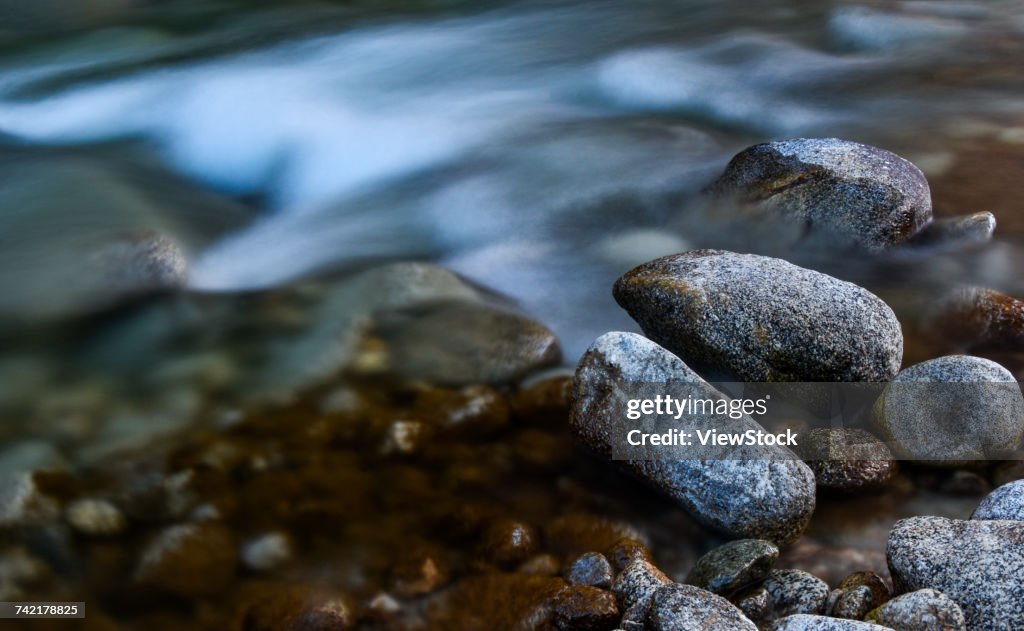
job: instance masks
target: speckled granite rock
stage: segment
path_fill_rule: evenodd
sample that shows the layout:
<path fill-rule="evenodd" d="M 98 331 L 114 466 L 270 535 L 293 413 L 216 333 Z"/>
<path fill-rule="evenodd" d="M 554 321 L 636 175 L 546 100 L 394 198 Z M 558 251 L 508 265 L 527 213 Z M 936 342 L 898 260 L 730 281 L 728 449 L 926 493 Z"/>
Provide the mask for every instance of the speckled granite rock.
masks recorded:
<path fill-rule="evenodd" d="M 744 586 L 761 580 L 767 576 L 779 556 L 779 548 L 772 542 L 754 539 L 747 539 L 729 542 L 710 551 L 698 560 L 686 579 L 687 583 L 720 595 L 726 595 Z"/>
<path fill-rule="evenodd" d="M 943 593 L 933 589 L 922 589 L 898 597 L 867 614 L 866 620 L 904 631 L 966 631 L 966 620 L 958 604 Z"/>
<path fill-rule="evenodd" d="M 859 286 L 773 258 L 715 250 L 699 250 L 654 260 L 628 272 L 615 283 L 614 298 L 638 322 L 649 337 L 686 360 L 727 373 L 741 381 L 887 381 L 899 370 L 903 347 L 901 327 L 891 309 L 883 301 Z"/>
<path fill-rule="evenodd" d="M 871 623 L 814 615 L 801 614 L 786 617 L 775 622 L 769 627 L 770 631 L 892 631 L 887 627 Z"/>
<path fill-rule="evenodd" d="M 747 618 L 758 624 L 770 615 L 771 605 L 770 596 L 764 587 L 756 587 L 751 589 L 743 591 L 732 598 L 732 602 L 739 608 Z"/>
<path fill-rule="evenodd" d="M 767 539 L 780 543 L 789 543 L 799 537 L 813 513 L 815 499 L 813 473 L 785 447 L 751 447 L 736 450 L 736 457 L 772 459 L 652 460 L 629 460 L 620 462 L 627 469 L 676 500 L 701 522 L 735 536 Z M 632 383 L 666 382 L 666 386 L 688 384 L 697 387 L 704 396 L 722 396 L 674 355 L 642 336 L 630 333 L 612 332 L 598 338 L 580 361 L 574 384 L 574 395 L 570 425 L 573 432 L 594 451 L 607 457 L 612 454 L 613 428 L 622 421 L 618 413 L 623 408 L 624 387 Z M 742 422 L 744 427 L 760 429 L 755 422 L 746 417 Z"/>
<path fill-rule="evenodd" d="M 887 548 L 888 562 L 897 592 L 905 592 L 928 588 L 939 590 L 959 604 L 965 616 L 968 628 L 983 631 L 1006 631 L 1024 628 L 1024 573 L 1024 523 L 1015 521 L 966 521 L 937 517 L 915 517 L 898 521 L 890 533 Z"/>
<path fill-rule="evenodd" d="M 926 178 L 916 166 L 893 153 L 874 147 L 835 138 L 798 139 L 754 145 L 736 155 L 710 189 L 714 194 L 735 197 L 762 212 L 775 214 L 826 232 L 842 240 L 878 250 L 904 241 L 920 230 L 932 217 L 930 190 Z"/>
<path fill-rule="evenodd" d="M 847 491 L 857 491 L 884 486 L 897 472 L 897 464 L 889 450 L 883 442 L 865 430 L 854 428 L 815 428 L 801 435 L 801 440 L 794 450 L 805 461 L 815 474 L 817 484 L 819 488 Z"/>
<path fill-rule="evenodd" d="M 610 587 L 613 579 L 613 573 L 611 565 L 607 558 L 602 554 L 597 552 L 590 552 L 582 555 L 573 561 L 566 576 L 567 583 L 577 585 L 587 585 L 604 588 Z"/>
<path fill-rule="evenodd" d="M 928 360 L 902 370 L 885 389 L 875 405 L 874 414 L 876 426 L 893 450 L 910 459 L 940 461 L 951 466 L 963 461 L 999 458 L 1014 450 L 1024 436 L 1024 397 L 1011 373 L 995 362 L 973 356 L 955 355 Z"/>
<path fill-rule="evenodd" d="M 971 519 L 978 520 L 1009 520 L 1024 521 L 1024 480 L 1019 480 L 1002 485 L 986 496 L 972 514 Z"/>
<path fill-rule="evenodd" d="M 689 585 L 671 584 L 662 587 L 657 591 L 652 599 L 648 620 L 649 626 L 655 631 L 756 631 L 756 625 L 745 617 L 740 610 L 723 598 L 705 590 Z"/>
<path fill-rule="evenodd" d="M 860 620 L 871 610 L 876 608 L 890 599 L 892 595 L 889 586 L 881 576 L 874 572 L 868 571 L 860 571 L 849 575 L 840 582 L 836 589 L 830 593 L 825 613 L 833 617 Z"/>
<path fill-rule="evenodd" d="M 625 614 L 623 618 L 631 618 L 641 623 L 646 617 L 650 602 L 656 591 L 663 586 L 672 583 L 669 578 L 650 562 L 639 558 L 627 566 L 615 579 L 612 590 Z"/>
<path fill-rule="evenodd" d="M 772 570 L 763 584 L 764 588 L 769 592 L 773 614 L 777 617 L 784 617 L 796 614 L 818 614 L 823 612 L 829 595 L 829 589 L 828 584 L 811 574 L 800 570 Z"/>

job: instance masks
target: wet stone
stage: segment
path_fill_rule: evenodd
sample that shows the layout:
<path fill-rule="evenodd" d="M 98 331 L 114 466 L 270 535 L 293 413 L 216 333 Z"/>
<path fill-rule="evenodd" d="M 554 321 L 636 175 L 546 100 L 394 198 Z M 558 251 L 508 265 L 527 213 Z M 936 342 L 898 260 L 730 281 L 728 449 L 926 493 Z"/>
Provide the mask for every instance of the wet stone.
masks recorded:
<path fill-rule="evenodd" d="M 596 552 L 589 552 L 579 557 L 573 561 L 566 576 L 566 580 L 572 585 L 588 585 L 603 588 L 611 587 L 613 576 L 611 564 L 604 555 Z"/>
<path fill-rule="evenodd" d="M 509 520 L 503 520 L 492 524 L 484 533 L 481 551 L 485 559 L 500 566 L 509 566 L 521 563 L 530 557 L 536 550 L 539 542 L 537 533 L 530 525 L 521 522 Z"/>
<path fill-rule="evenodd" d="M 629 610 L 637 606 L 645 608 L 654 594 L 659 588 L 672 582 L 669 578 L 656 567 L 646 560 L 639 559 L 634 561 L 620 572 L 614 581 L 612 589 L 624 610 Z"/>
<path fill-rule="evenodd" d="M 958 604 L 943 593 L 933 589 L 923 589 L 899 596 L 869 613 L 865 620 L 903 631 L 966 631 L 967 627 L 965 617 Z"/>
<path fill-rule="evenodd" d="M 908 240 L 932 219 L 930 190 L 926 178 L 918 168 L 908 161 L 883 149 L 835 138 L 805 138 L 754 145 L 737 154 L 730 162 L 722 176 L 709 188 L 713 194 L 736 198 L 760 212 L 822 231 L 841 241 L 860 245 L 872 250 L 880 250 Z"/>
<path fill-rule="evenodd" d="M 552 617 L 557 628 L 569 631 L 607 631 L 615 628 L 619 621 L 619 612 L 615 595 L 610 591 L 587 585 L 571 585 L 560 592 L 551 600 Z"/>
<path fill-rule="evenodd" d="M 625 468 L 675 500 L 702 523 L 734 536 L 766 539 L 786 544 L 799 537 L 813 513 L 815 499 L 813 473 L 792 452 L 782 446 L 739 448 L 730 459 L 686 460 L 663 459 L 617 461 Z M 655 343 L 637 334 L 614 332 L 599 337 L 580 361 L 576 374 L 574 403 L 570 423 L 571 430 L 592 450 L 605 457 L 611 457 L 615 424 L 622 422 L 620 413 L 630 385 L 664 381 L 667 387 L 687 388 L 701 396 L 719 398 L 723 396 L 677 357 Z M 737 420 L 723 420 L 743 429 L 764 430 L 748 417 Z"/>
<path fill-rule="evenodd" d="M 626 538 L 622 538 L 617 541 L 607 550 L 606 555 L 613 567 L 615 571 L 622 571 L 631 564 L 635 560 L 653 561 L 650 552 L 644 544 L 634 539 Z"/>
<path fill-rule="evenodd" d="M 769 574 L 762 586 L 769 592 L 773 614 L 777 617 L 784 617 L 796 614 L 819 614 L 823 612 L 830 592 L 827 583 L 809 573 L 799 570 L 773 570 Z"/>
<path fill-rule="evenodd" d="M 774 258 L 716 250 L 698 250 L 654 260 L 625 273 L 614 285 L 614 298 L 638 322 L 647 336 L 694 366 L 722 372 L 742 382 L 794 381 L 799 382 L 832 381 L 886 382 L 896 374 L 902 360 L 903 342 L 900 325 L 891 309 L 882 300 L 859 286 Z M 823 330 L 821 322 L 831 323 Z"/>
<path fill-rule="evenodd" d="M 902 370 L 885 389 L 874 407 L 874 423 L 893 449 L 908 458 L 955 466 L 958 462 L 1000 458 L 1016 449 L 1024 436 L 1024 397 L 1012 374 L 1000 365 L 983 358 L 955 354 L 923 362 Z"/>
<path fill-rule="evenodd" d="M 135 575 L 137 582 L 184 597 L 191 597 L 214 594 L 224 589 L 235 575 L 236 553 L 230 532 L 223 526 L 213 523 L 182 524 L 169 527 L 159 532 L 145 547 L 142 551 Z"/>
<path fill-rule="evenodd" d="M 747 618 L 756 623 L 761 622 L 769 617 L 771 609 L 771 602 L 769 593 L 762 587 L 758 587 L 742 592 L 733 598 L 732 601 L 741 611 Z"/>
<path fill-rule="evenodd" d="M 91 498 L 83 498 L 71 502 L 65 509 L 65 517 L 68 523 L 78 531 L 84 534 L 101 536 L 118 534 L 126 527 L 126 520 L 120 509 L 107 500 Z"/>
<path fill-rule="evenodd" d="M 935 219 L 909 240 L 908 244 L 917 247 L 949 249 L 957 249 L 984 244 L 990 242 L 996 229 L 996 218 L 991 212 L 979 212 L 961 216 L 946 217 Z"/>
<path fill-rule="evenodd" d="M 854 620 L 861 620 L 874 607 L 874 598 L 870 588 L 862 585 L 834 590 L 830 595 L 825 611 L 829 616 Z"/>
<path fill-rule="evenodd" d="M 989 631 L 1024 628 L 1024 608 L 1020 607 L 1024 594 L 1024 522 L 1014 521 L 957 520 L 939 517 L 915 517 L 898 521 L 890 533 L 887 546 L 888 563 L 897 592 L 907 592 L 928 588 L 941 591 L 959 604 L 965 616 L 968 628 Z"/>
<path fill-rule="evenodd" d="M 1004 352 L 1024 352 L 1024 302 L 1013 297 L 990 289 L 978 287 L 968 287 L 954 290 L 940 300 L 938 305 L 924 324 L 924 331 L 930 341 L 955 350 L 973 352 L 999 351 Z"/>
<path fill-rule="evenodd" d="M 729 542 L 712 550 L 699 559 L 686 579 L 687 583 L 720 595 L 727 595 L 742 587 L 762 580 L 768 575 L 779 555 L 779 548 L 770 541 L 752 539 Z"/>
<path fill-rule="evenodd" d="M 1001 486 L 997 488 L 984 498 L 972 515 L 970 519 L 979 520 L 1009 520 L 1024 521 L 1024 480 L 1018 480 Z"/>
<path fill-rule="evenodd" d="M 659 588 L 651 600 L 648 622 L 654 631 L 756 631 L 756 625 L 745 617 L 739 609 L 725 599 L 712 593 L 693 586 L 673 583 Z"/>
<path fill-rule="evenodd" d="M 874 489 L 885 485 L 897 472 L 897 464 L 889 450 L 883 442 L 865 430 L 853 428 L 815 428 L 801 435 L 801 439 L 794 449 L 814 472 L 818 488 L 849 492 Z"/>
<path fill-rule="evenodd" d="M 865 587 L 869 589 L 874 606 L 876 607 L 890 599 L 892 595 L 892 591 L 885 579 L 878 574 L 872 571 L 859 571 L 851 574 L 844 578 L 838 585 L 838 589 L 848 589 L 860 587 Z"/>

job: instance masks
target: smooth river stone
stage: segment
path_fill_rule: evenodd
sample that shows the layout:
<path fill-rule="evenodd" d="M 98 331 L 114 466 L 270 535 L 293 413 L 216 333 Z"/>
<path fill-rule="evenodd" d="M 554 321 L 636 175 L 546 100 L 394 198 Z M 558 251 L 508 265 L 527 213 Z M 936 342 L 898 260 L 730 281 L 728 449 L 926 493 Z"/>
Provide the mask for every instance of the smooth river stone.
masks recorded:
<path fill-rule="evenodd" d="M 736 447 L 729 459 L 679 460 L 623 460 L 618 462 L 629 471 L 674 499 L 699 521 L 734 537 L 766 539 L 781 544 L 790 543 L 798 538 L 808 523 L 815 506 L 815 483 L 812 471 L 784 446 Z M 722 394 L 704 381 L 679 358 L 650 340 L 634 333 L 612 332 L 598 338 L 580 361 L 575 375 L 573 404 L 570 420 L 571 429 L 587 446 L 604 457 L 611 458 L 613 441 L 624 441 L 625 437 L 612 434 L 620 427 L 630 384 L 663 383 L 665 393 L 684 389 L 708 398 L 722 398 Z M 727 426 L 758 430 L 763 429 L 748 416 L 738 421 L 723 420 L 719 427 Z"/>
<path fill-rule="evenodd" d="M 924 227 L 932 218 L 931 194 L 926 178 L 915 165 L 895 154 L 875 147 L 836 138 L 807 138 L 759 144 L 743 150 L 732 159 L 721 176 L 709 189 L 713 194 L 735 198 L 759 212 L 801 224 L 814 231 L 822 231 L 841 241 L 856 244 L 872 250 L 881 250 L 905 241 Z"/>
<path fill-rule="evenodd" d="M 986 496 L 972 514 L 971 519 L 978 520 L 1014 520 L 1024 522 L 1024 480 L 1018 480 L 1000 486 Z"/>
<path fill-rule="evenodd" d="M 887 558 L 896 591 L 907 592 L 928 588 L 941 591 L 958 604 L 963 611 L 969 629 L 981 631 L 1007 631 L 1024 628 L 1024 522 L 1000 520 L 992 521 L 971 520 L 967 521 L 936 517 L 915 517 L 898 521 L 890 533 L 887 546 Z"/>
<path fill-rule="evenodd" d="M 923 589 L 899 596 L 870 612 L 866 620 L 904 631 L 966 631 L 966 622 L 963 612 L 957 603 L 943 593 L 933 589 Z"/>
<path fill-rule="evenodd" d="M 649 337 L 694 365 L 724 372 L 743 382 L 795 381 L 800 382 L 886 382 L 896 374 L 902 361 L 903 341 L 900 325 L 893 311 L 882 300 L 859 286 L 774 258 L 716 250 L 698 250 L 653 260 L 628 272 L 614 286 L 614 298 L 634 318 Z"/>

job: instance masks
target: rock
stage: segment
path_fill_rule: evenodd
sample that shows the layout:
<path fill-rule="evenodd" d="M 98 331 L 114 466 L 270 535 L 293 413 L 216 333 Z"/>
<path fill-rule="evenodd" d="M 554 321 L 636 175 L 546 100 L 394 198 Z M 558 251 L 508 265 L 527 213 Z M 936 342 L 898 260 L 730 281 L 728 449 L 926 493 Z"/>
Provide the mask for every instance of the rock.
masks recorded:
<path fill-rule="evenodd" d="M 732 602 L 740 609 L 744 616 L 756 623 L 763 621 L 770 615 L 771 609 L 771 600 L 767 590 L 762 587 L 757 587 L 740 594 L 733 598 Z"/>
<path fill-rule="evenodd" d="M 756 631 L 757 627 L 743 615 L 741 611 L 722 597 L 690 585 L 670 584 L 658 589 L 652 598 L 648 620 L 653 631 Z"/>
<path fill-rule="evenodd" d="M 729 542 L 712 550 L 699 559 L 686 579 L 687 583 L 720 595 L 727 595 L 745 586 L 762 580 L 768 575 L 779 555 L 779 548 L 767 540 L 748 539 Z"/>
<path fill-rule="evenodd" d="M 908 246 L 949 249 L 957 249 L 969 246 L 988 243 L 992 239 L 996 226 L 996 218 L 991 212 L 979 212 L 974 214 L 935 219 L 908 241 Z"/>
<path fill-rule="evenodd" d="M 889 628 L 866 622 L 855 621 L 816 615 L 799 614 L 783 618 L 775 622 L 769 627 L 770 631 L 893 631 Z"/>
<path fill-rule="evenodd" d="M 215 594 L 224 589 L 235 575 L 236 553 L 231 534 L 224 526 L 210 522 L 198 524 L 181 524 L 169 527 L 159 532 L 143 549 L 134 577 L 140 583 L 187 598 Z"/>
<path fill-rule="evenodd" d="M 897 592 L 907 592 L 928 588 L 941 591 L 959 604 L 965 616 L 968 628 L 985 631 L 1024 628 L 1024 608 L 1020 607 L 1024 594 L 1024 523 L 1016 521 L 964 521 L 939 517 L 914 517 L 897 522 L 890 533 L 887 546 L 888 563 Z"/>
<path fill-rule="evenodd" d="M 487 628 L 532 630 L 551 629 L 551 601 L 567 587 L 560 578 L 518 574 L 499 574 L 470 576 L 459 581 L 451 589 L 440 592 L 432 599 L 426 629 L 464 629 L 479 628 L 484 624 Z"/>
<path fill-rule="evenodd" d="M 962 352 L 1024 352 L 1024 302 L 1005 294 L 989 289 L 977 287 L 967 287 L 953 290 L 941 299 L 931 315 L 926 318 L 922 329 L 930 342 Z"/>
<path fill-rule="evenodd" d="M 523 562 L 535 552 L 539 542 L 537 533 L 530 525 L 521 522 L 510 520 L 502 520 L 491 525 L 484 534 L 482 545 L 482 554 L 485 559 L 500 566 L 507 567 Z"/>
<path fill-rule="evenodd" d="M 796 614 L 819 614 L 823 612 L 829 595 L 829 587 L 825 582 L 811 574 L 800 570 L 772 570 L 762 585 L 768 591 L 773 612 L 776 617 L 784 617 Z"/>
<path fill-rule="evenodd" d="M 922 589 L 898 597 L 870 612 L 865 620 L 903 631 L 966 631 L 967 627 L 965 617 L 958 604 L 941 592 L 933 589 Z"/>
<path fill-rule="evenodd" d="M 936 358 L 904 369 L 886 387 L 874 408 L 874 422 L 890 446 L 898 455 L 917 460 L 940 461 L 948 465 L 973 460 L 996 459 L 1014 450 L 1024 436 L 1024 397 L 1012 375 L 1000 365 L 986 359 L 962 355 Z"/>
<path fill-rule="evenodd" d="M 556 576 L 560 573 L 561 567 L 561 563 L 553 554 L 537 554 L 520 565 L 515 571 L 519 573 L 540 575 L 543 576 Z"/>
<path fill-rule="evenodd" d="M 620 464 L 675 500 L 701 522 L 737 537 L 761 538 L 786 544 L 799 537 L 811 517 L 815 501 L 813 473 L 786 448 L 763 446 L 737 449 L 726 454 L 732 459 L 684 460 L 624 460 Z M 574 401 L 570 423 L 572 431 L 595 452 L 607 457 L 612 456 L 613 440 L 621 440 L 614 428 L 623 422 L 624 398 L 629 398 L 625 391 L 638 384 L 663 381 L 665 388 L 687 388 L 699 396 L 720 399 L 723 395 L 706 383 L 678 358 L 656 344 L 636 334 L 614 332 L 599 337 L 580 361 L 574 385 Z M 763 431 L 749 416 L 739 420 L 715 417 L 718 428 L 733 426 Z"/>
<path fill-rule="evenodd" d="M 979 505 L 972 514 L 971 519 L 976 520 L 1009 520 L 1024 521 L 1024 480 L 1018 480 L 999 487 L 990 493 Z"/>
<path fill-rule="evenodd" d="M 865 587 L 870 591 L 873 604 L 873 608 L 878 606 L 889 600 L 892 596 L 892 592 L 888 584 L 884 578 L 878 574 L 872 571 L 859 571 L 851 574 L 842 580 L 839 584 L 837 589 L 847 589 Z"/>
<path fill-rule="evenodd" d="M 317 585 L 277 585 L 254 598 L 245 611 L 243 619 L 238 628 L 243 628 L 247 631 L 346 631 L 354 626 L 357 611 L 345 594 L 327 592 Z"/>
<path fill-rule="evenodd" d="M 837 618 L 860 620 L 873 608 L 873 598 L 870 588 L 862 585 L 843 589 L 838 589 L 830 593 L 825 610 L 827 615 Z"/>
<path fill-rule="evenodd" d="M 566 576 L 567 582 L 572 585 L 586 585 L 603 588 L 610 588 L 612 583 L 613 575 L 611 564 L 604 555 L 596 552 L 589 552 L 579 557 L 573 561 Z"/>
<path fill-rule="evenodd" d="M 0 549 L 0 598 L 10 601 L 28 599 L 31 593 L 42 586 L 47 579 L 51 577 L 52 572 L 45 563 L 31 554 L 23 547 L 19 546 L 11 548 Z"/>
<path fill-rule="evenodd" d="M 619 621 L 619 612 L 614 594 L 609 591 L 588 585 L 572 585 L 555 595 L 551 602 L 552 618 L 557 628 L 569 631 L 608 631 L 616 627 Z"/>
<path fill-rule="evenodd" d="M 266 533 L 253 538 L 244 543 L 241 549 L 240 560 L 245 567 L 251 570 L 262 572 L 271 571 L 277 569 L 291 560 L 293 555 L 293 548 L 291 540 L 287 533 L 274 531 Z"/>
<path fill-rule="evenodd" d="M 391 571 L 391 585 L 395 593 L 402 597 L 410 598 L 433 593 L 449 582 L 451 573 L 445 558 L 444 551 L 430 544 L 417 544 L 413 543 L 396 555 Z M 510 565 L 515 561 L 508 561 Z M 521 550 L 516 551 L 522 555 Z"/>
<path fill-rule="evenodd" d="M 715 195 L 735 198 L 760 213 L 778 217 L 825 233 L 842 242 L 856 244 L 872 250 L 880 250 L 906 241 L 931 220 L 932 212 L 930 190 L 925 176 L 910 162 L 890 152 L 878 148 L 840 139 L 798 139 L 753 145 L 736 155 L 709 190 Z"/>
<path fill-rule="evenodd" d="M 620 607 L 625 611 L 624 618 L 641 623 L 646 620 L 651 599 L 659 588 L 672 582 L 669 578 L 651 563 L 645 560 L 636 560 L 620 572 L 614 581 L 612 589 L 618 600 Z"/>
<path fill-rule="evenodd" d="M 616 561 L 612 554 L 611 549 L 624 540 L 638 543 L 643 549 L 643 537 L 635 528 L 623 521 L 586 513 L 569 513 L 553 519 L 545 527 L 543 533 L 546 548 L 566 558 L 573 558 L 591 550 L 609 550 L 606 555 L 617 569 L 623 569 L 615 565 Z M 625 549 L 622 556 L 626 555 Z"/>
<path fill-rule="evenodd" d="M 904 345 L 900 325 L 891 309 L 883 301 L 861 287 L 773 258 L 715 250 L 699 250 L 654 260 L 628 272 L 614 286 L 615 299 L 636 320 L 649 337 L 694 365 L 724 372 L 739 381 L 752 382 L 790 381 L 805 382 L 888 381 L 899 369 Z"/>
<path fill-rule="evenodd" d="M 34 474 L 26 472 L 16 472 L 0 476 L 0 530 L 31 525 L 50 520 L 57 516 L 59 509 L 57 502 L 41 491 Z"/>
<path fill-rule="evenodd" d="M 169 237 L 154 231 L 144 230 L 112 237 L 92 254 L 90 262 L 98 267 L 101 273 L 112 287 L 127 293 L 184 287 L 188 278 L 188 261 L 179 244 Z"/>
<path fill-rule="evenodd" d="M 117 534 L 123 531 L 126 525 L 126 519 L 120 509 L 107 500 L 91 498 L 83 498 L 71 502 L 65 509 L 65 518 L 72 527 L 83 534 L 104 536 Z"/>
<path fill-rule="evenodd" d="M 606 556 L 610 561 L 615 571 L 622 571 L 634 561 L 640 559 L 645 561 L 652 562 L 653 560 L 650 552 L 644 544 L 634 539 L 628 538 L 622 538 L 615 542 L 607 551 Z"/>
<path fill-rule="evenodd" d="M 884 486 L 897 472 L 897 464 L 888 448 L 884 443 L 865 430 L 853 428 L 815 428 L 801 435 L 799 443 L 794 450 L 808 465 L 814 473 L 818 488 L 846 491 L 857 491 Z"/>
<path fill-rule="evenodd" d="M 504 384 L 517 382 L 530 373 L 560 363 L 562 356 L 560 345 L 552 332 L 540 323 L 516 312 L 498 306 L 463 302 L 452 302 L 425 306 L 378 316 L 372 334 L 386 341 L 386 372 L 403 379 L 419 380 L 448 385 L 479 384 Z"/>

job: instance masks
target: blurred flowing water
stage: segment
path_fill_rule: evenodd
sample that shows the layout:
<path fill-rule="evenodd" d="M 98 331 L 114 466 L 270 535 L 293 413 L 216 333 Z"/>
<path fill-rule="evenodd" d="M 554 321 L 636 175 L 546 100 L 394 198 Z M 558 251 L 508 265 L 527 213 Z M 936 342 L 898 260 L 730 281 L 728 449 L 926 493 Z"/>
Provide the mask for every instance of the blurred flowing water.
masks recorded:
<path fill-rule="evenodd" d="M 717 225 L 690 211 L 694 196 L 739 148 L 759 141 L 796 136 L 840 136 L 883 146 L 914 160 L 936 184 L 965 163 L 960 149 L 1020 160 L 1024 138 L 1024 2 L 789 2 L 597 0 L 589 2 L 529 2 L 392 13 L 321 7 L 239 12 L 183 32 L 134 16 L 132 21 L 10 47 L 0 62 L 0 126 L 7 165 L 59 156 L 80 170 L 100 159 L 102 175 L 64 179 L 62 211 L 44 215 L 26 237 L 8 230 L 5 238 L 60 259 L 47 234 L 101 219 L 79 215 L 79 199 L 105 209 L 120 188 L 161 225 L 172 224 L 188 245 L 191 288 L 201 292 L 236 292 L 280 286 L 320 272 L 388 259 L 434 260 L 515 300 L 561 335 L 570 360 L 603 330 L 633 327 L 610 299 L 610 283 L 627 268 L 656 256 L 703 245 L 772 252 L 770 229 Z M 916 261 L 908 284 L 930 274 L 948 282 L 976 282 L 1011 291 L 1021 290 L 1021 249 L 1010 239 L 964 259 L 957 254 Z M 996 205 L 1007 198 L 999 179 L 936 189 L 935 205 L 946 214 L 993 210 L 1008 238 L 1021 231 L 1020 207 L 958 207 L 965 201 Z M 33 258 L 5 258 L 4 282 L 32 285 Z M 36 190 L 52 192 L 45 167 L 41 178 L 19 198 L 3 192 L 0 213 L 9 213 Z M 816 266 L 857 279 L 859 261 L 845 257 Z M 35 281 L 37 293 L 64 292 L 65 281 Z"/>

